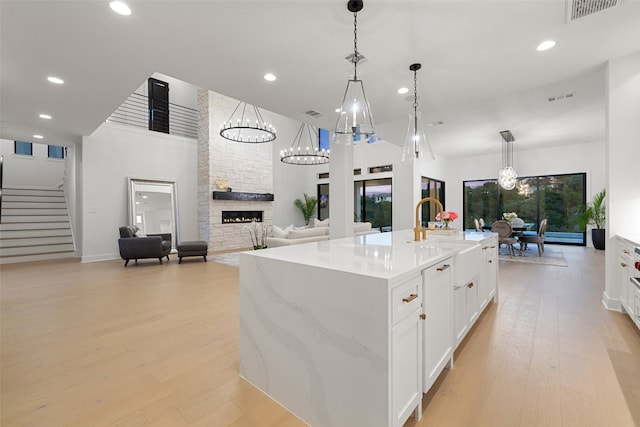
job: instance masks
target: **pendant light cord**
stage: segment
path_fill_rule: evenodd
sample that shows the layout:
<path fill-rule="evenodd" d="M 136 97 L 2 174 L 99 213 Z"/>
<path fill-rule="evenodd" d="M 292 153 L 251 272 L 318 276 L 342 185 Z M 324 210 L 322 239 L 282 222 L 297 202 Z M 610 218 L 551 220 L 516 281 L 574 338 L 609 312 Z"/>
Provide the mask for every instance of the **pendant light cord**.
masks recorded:
<path fill-rule="evenodd" d="M 357 12 L 354 12 L 354 56 L 353 60 L 354 66 L 354 74 L 353 81 L 357 80 L 357 64 L 359 61 L 359 53 L 357 49 Z"/>
<path fill-rule="evenodd" d="M 414 72 L 414 100 L 413 104 L 414 112 L 414 139 L 413 137 L 414 143 L 414 151 L 416 158 L 419 158 L 419 153 L 417 137 L 418 129 L 417 106 L 418 108 L 417 95 L 417 68 Z"/>

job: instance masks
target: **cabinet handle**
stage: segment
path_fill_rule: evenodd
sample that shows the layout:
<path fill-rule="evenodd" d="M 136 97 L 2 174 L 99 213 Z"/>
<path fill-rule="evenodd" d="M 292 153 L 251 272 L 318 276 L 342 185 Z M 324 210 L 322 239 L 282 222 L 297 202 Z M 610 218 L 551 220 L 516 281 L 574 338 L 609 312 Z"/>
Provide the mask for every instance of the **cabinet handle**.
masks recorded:
<path fill-rule="evenodd" d="M 486 246 L 482 247 L 482 250 L 485 250 L 489 248 L 489 246 Z"/>
<path fill-rule="evenodd" d="M 419 296 L 416 294 L 410 294 L 410 296 L 408 297 L 403 298 L 402 300 L 404 303 L 408 303 L 416 299 Z"/>
<path fill-rule="evenodd" d="M 495 249 L 496 248 L 495 244 L 494 246 L 490 246 L 491 249 Z"/>
<path fill-rule="evenodd" d="M 426 315 L 425 313 L 421 313 L 420 315 L 420 319 L 424 320 L 426 319 Z"/>
<path fill-rule="evenodd" d="M 622 262 L 619 264 L 623 267 L 627 267 L 627 264 L 626 264 Z"/>
<path fill-rule="evenodd" d="M 489 263 L 492 263 L 492 260 L 488 260 Z"/>
<path fill-rule="evenodd" d="M 622 251 L 626 254 L 629 254 L 630 252 L 630 251 L 625 249 L 625 250 Z"/>
<path fill-rule="evenodd" d="M 450 266 L 449 264 L 445 264 L 441 267 L 439 267 L 438 266 L 437 271 L 441 272 L 449 268 Z"/>
<path fill-rule="evenodd" d="M 470 289 L 473 288 L 474 285 L 472 281 L 471 283 L 470 283 L 466 286 Z"/>

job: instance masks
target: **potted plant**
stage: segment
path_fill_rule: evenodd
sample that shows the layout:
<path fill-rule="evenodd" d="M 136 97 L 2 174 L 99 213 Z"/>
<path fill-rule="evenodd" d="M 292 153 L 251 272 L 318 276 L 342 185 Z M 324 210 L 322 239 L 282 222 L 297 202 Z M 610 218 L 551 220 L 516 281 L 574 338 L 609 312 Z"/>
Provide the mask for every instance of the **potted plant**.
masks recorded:
<path fill-rule="evenodd" d="M 593 225 L 592 231 L 592 241 L 595 249 L 605 250 L 605 231 L 604 227 L 606 218 L 606 208 L 604 203 L 605 195 L 606 195 L 605 190 L 603 190 L 593 196 L 592 202 L 582 207 L 577 219 L 582 230 L 586 230 L 587 225 Z"/>
<path fill-rule="evenodd" d="M 311 218 L 313 217 L 318 201 L 317 197 L 310 196 L 304 193 L 304 201 L 300 199 L 296 199 L 294 202 L 295 206 L 300 209 L 304 217 L 305 225 L 308 225 Z"/>

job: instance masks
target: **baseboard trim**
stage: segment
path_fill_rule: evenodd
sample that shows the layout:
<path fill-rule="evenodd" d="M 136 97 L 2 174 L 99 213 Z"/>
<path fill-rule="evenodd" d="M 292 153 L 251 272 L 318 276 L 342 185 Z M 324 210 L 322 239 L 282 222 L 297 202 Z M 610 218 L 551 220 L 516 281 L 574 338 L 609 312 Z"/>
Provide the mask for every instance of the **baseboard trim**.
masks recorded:
<path fill-rule="evenodd" d="M 103 254 L 101 255 L 82 256 L 81 259 L 81 263 L 86 263 L 104 261 L 112 260 L 121 258 L 119 254 Z"/>
<path fill-rule="evenodd" d="M 608 296 L 606 292 L 607 291 L 603 291 L 603 295 L 602 302 L 604 306 L 607 310 L 620 312 L 622 311 L 620 301 L 617 299 L 613 299 Z"/>

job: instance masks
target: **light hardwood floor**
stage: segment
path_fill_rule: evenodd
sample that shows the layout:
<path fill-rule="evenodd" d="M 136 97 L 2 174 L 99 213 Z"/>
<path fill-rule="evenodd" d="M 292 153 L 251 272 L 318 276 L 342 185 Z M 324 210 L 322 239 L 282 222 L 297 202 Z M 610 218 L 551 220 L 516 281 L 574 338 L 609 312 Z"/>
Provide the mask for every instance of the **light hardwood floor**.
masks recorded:
<path fill-rule="evenodd" d="M 86 264 L 73 261 L 33 263 L 1 266 L 1 426 L 223 426 L 246 427 L 274 426 L 291 427 L 305 425 L 285 410 L 238 377 L 238 269 L 193 258 L 178 265 L 176 260 L 160 265 L 151 259 L 123 269 L 121 260 Z M 455 369 L 445 371 L 423 402 L 424 412 L 422 421 L 409 420 L 405 426 L 640 426 L 640 335 L 626 316 L 605 310 L 601 303 L 604 272 L 604 253 L 590 248 L 561 247 L 570 267 L 560 267 L 501 262 L 499 304 L 491 304 L 456 353 Z"/>

